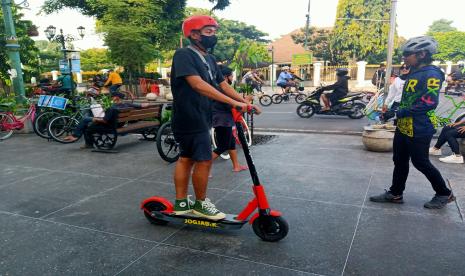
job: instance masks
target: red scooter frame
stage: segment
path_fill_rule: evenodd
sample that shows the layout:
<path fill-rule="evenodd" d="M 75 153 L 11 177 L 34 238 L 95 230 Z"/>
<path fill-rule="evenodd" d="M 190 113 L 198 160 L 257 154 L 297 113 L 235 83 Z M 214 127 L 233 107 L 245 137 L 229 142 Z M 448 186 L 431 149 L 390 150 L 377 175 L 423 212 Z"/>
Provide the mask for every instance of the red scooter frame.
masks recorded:
<path fill-rule="evenodd" d="M 161 225 L 165 225 L 170 222 L 174 223 L 208 228 L 231 229 L 239 229 L 248 222 L 252 225 L 255 234 L 265 241 L 278 241 L 284 238 L 288 232 L 288 225 L 279 211 L 271 210 L 263 187 L 260 183 L 256 169 L 247 144 L 241 123 L 236 121 L 236 127 L 253 182 L 253 191 L 255 196 L 238 215 L 227 214 L 225 219 L 219 220 L 212 220 L 188 214 L 182 215 L 175 215 L 173 211 L 173 204 L 165 198 L 156 196 L 145 199 L 141 204 L 141 209 L 143 210 L 146 217 L 152 224 Z M 255 214 L 255 210 L 258 210 Z"/>

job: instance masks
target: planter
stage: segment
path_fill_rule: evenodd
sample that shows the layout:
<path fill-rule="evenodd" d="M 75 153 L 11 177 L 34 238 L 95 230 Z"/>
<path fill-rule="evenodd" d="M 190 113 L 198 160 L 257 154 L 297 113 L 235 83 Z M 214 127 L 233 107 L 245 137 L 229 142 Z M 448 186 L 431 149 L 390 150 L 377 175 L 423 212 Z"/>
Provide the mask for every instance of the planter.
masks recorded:
<path fill-rule="evenodd" d="M 393 147 L 393 141 L 395 130 L 379 129 L 374 129 L 370 127 L 365 127 L 362 136 L 362 141 L 365 147 L 368 151 L 381 152 L 388 152 L 392 151 Z"/>

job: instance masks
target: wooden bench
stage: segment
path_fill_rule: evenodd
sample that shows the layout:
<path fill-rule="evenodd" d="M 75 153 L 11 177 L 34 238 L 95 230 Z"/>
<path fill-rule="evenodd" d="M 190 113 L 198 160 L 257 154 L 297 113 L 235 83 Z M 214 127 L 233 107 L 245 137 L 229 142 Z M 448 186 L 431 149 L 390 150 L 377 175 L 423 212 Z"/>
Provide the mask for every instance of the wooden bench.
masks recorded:
<path fill-rule="evenodd" d="M 117 137 L 133 133 L 142 134 L 146 140 L 155 140 L 157 131 L 160 125 L 161 117 L 161 104 L 147 108 L 135 109 L 132 108 L 119 110 L 117 125 L 117 128 L 104 125 L 97 126 L 93 128 L 89 127 L 88 133 L 92 139 L 95 147 L 100 151 L 111 151 L 117 143 Z"/>

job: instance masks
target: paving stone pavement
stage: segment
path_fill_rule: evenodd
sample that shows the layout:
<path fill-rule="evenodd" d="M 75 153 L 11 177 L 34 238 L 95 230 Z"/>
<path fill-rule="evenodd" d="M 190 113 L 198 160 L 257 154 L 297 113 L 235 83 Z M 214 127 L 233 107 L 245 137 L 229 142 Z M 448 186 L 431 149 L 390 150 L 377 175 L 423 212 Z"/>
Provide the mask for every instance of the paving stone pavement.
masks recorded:
<path fill-rule="evenodd" d="M 459 200 L 441 210 L 426 210 L 421 206 L 433 196 L 433 191 L 424 177 L 412 167 L 403 205 L 374 204 L 367 200 L 369 195 L 380 193 L 389 186 L 393 166 L 390 153 L 370 153 L 363 149 L 360 137 L 311 134 L 283 134 L 276 137 L 266 144 L 252 147 L 252 152 L 262 182 L 265 186 L 272 207 L 282 212 L 291 227 L 288 236 L 280 242 L 270 243 L 259 240 L 248 225 L 238 231 L 213 232 L 209 230 L 171 225 L 155 226 L 148 223 L 139 208 L 140 201 L 154 194 L 174 198 L 172 175 L 174 166 L 166 163 L 157 156 L 154 142 L 140 141 L 135 135 L 118 139 L 117 154 L 105 154 L 79 150 L 79 144 L 65 145 L 45 141 L 33 135 L 16 135 L 0 144 L 0 275 L 465 275 L 465 226 L 462 215 L 465 204 L 465 166 L 445 164 L 433 160 L 453 189 Z M 238 212 L 252 196 L 250 177 L 247 172 L 233 174 L 229 161 L 218 160 L 214 164 L 213 175 L 209 187 L 209 195 L 221 210 L 231 213 Z"/>

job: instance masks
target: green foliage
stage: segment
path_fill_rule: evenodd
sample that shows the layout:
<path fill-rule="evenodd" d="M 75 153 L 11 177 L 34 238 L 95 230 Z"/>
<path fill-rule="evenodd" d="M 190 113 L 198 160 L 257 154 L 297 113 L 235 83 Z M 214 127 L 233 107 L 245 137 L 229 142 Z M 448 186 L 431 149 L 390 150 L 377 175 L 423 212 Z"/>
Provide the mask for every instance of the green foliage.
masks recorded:
<path fill-rule="evenodd" d="M 433 33 L 433 37 L 439 42 L 438 54 L 434 55 L 433 58 L 438 60 L 447 61 L 451 61 L 456 62 L 460 60 L 465 60 L 465 32 L 455 31 L 449 31 L 451 32 Z"/>
<path fill-rule="evenodd" d="M 18 7 L 12 6 L 12 13 L 15 26 L 17 39 L 20 46 L 20 58 L 24 68 L 23 67 L 24 79 L 29 80 L 32 76 L 36 76 L 38 72 L 38 50 L 35 46 L 34 41 L 28 36 L 28 32 L 33 25 L 31 21 L 26 20 L 22 20 L 23 14 L 20 13 L 21 9 Z M 5 38 L 6 36 L 2 10 L 0 8 L 0 17 L 2 18 L 0 21 L 0 81 L 9 80 L 8 70 L 10 69 L 7 49 L 5 48 L 6 43 Z"/>
<path fill-rule="evenodd" d="M 390 4 L 390 0 L 339 0 L 336 18 L 351 18 L 336 20 L 331 44 L 333 47 L 333 55 L 340 61 L 347 61 L 351 59 L 363 60 L 373 55 L 376 56 L 386 51 L 389 26 L 389 21 L 360 21 L 350 19 L 361 19 L 389 20 Z M 396 36 L 395 45 L 398 45 L 398 40 Z"/>
<path fill-rule="evenodd" d="M 108 54 L 108 50 L 103 48 L 93 48 L 85 50 L 80 53 L 81 63 L 81 67 L 83 71 L 98 71 L 104 69 L 114 68 L 115 66 L 110 60 Z"/>
<path fill-rule="evenodd" d="M 269 53 L 265 45 L 259 43 L 254 41 L 242 40 L 239 45 L 234 56 L 233 62 L 231 63 L 231 67 L 235 69 L 238 74 L 238 76 L 242 76 L 243 69 L 246 64 L 250 66 L 256 65 L 260 62 L 267 62 L 271 60 Z"/>
<path fill-rule="evenodd" d="M 53 70 L 58 70 L 59 60 L 63 58 L 62 54 L 60 51 L 61 47 L 58 43 L 54 42 L 50 42 L 45 40 L 39 40 L 34 42 L 39 51 L 40 63 L 40 72 L 49 72 Z"/>
<path fill-rule="evenodd" d="M 326 29 L 311 27 L 309 30 L 308 41 L 307 45 L 309 51 L 312 51 L 314 57 L 318 58 L 325 61 L 329 61 L 332 63 L 336 63 L 335 57 L 333 57 L 332 50 L 331 40 L 332 30 L 330 29 Z M 300 32 L 292 35 L 292 38 L 296 44 L 300 44 L 305 45 L 305 28 L 302 28 Z"/>
<path fill-rule="evenodd" d="M 429 26 L 428 32 L 427 30 L 427 35 L 432 35 L 435 33 L 440 33 L 457 31 L 457 28 L 456 28 L 450 25 L 454 22 L 451 20 L 444 19 L 440 19 L 435 21 Z"/>

